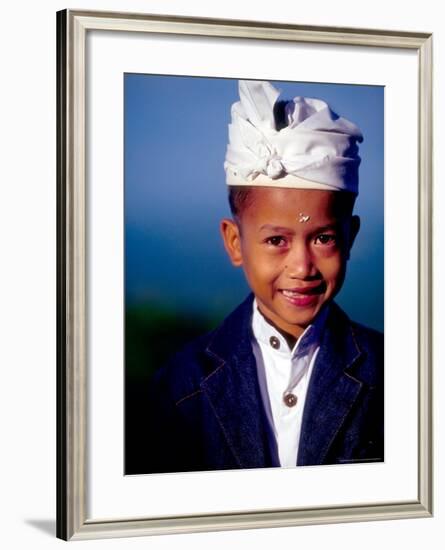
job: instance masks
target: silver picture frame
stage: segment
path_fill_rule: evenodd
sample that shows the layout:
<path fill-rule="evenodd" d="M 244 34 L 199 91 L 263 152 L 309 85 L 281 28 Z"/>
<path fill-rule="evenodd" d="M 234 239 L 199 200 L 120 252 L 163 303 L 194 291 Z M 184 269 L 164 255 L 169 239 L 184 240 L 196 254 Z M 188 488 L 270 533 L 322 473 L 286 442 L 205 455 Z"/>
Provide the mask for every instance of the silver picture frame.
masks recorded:
<path fill-rule="evenodd" d="M 57 12 L 58 131 L 57 140 L 57 180 L 58 200 L 57 221 L 58 241 L 58 332 L 57 336 L 58 382 L 57 420 L 58 446 L 57 537 L 70 540 L 254 528 L 262 528 L 431 516 L 433 505 L 432 398 L 432 34 L 346 28 L 314 27 L 250 21 L 224 20 L 189 17 L 69 10 Z M 87 516 L 88 489 L 87 472 L 88 442 L 87 437 L 88 415 L 87 405 L 88 371 L 86 343 L 87 295 L 86 275 L 87 269 L 87 225 L 85 141 L 87 60 L 85 50 L 87 33 L 97 30 L 211 37 L 266 40 L 410 50 L 417 54 L 418 64 L 418 280 L 418 461 L 417 498 L 411 501 L 360 504 L 331 507 L 324 506 L 302 509 L 247 510 L 243 512 L 145 518 L 94 520 Z"/>

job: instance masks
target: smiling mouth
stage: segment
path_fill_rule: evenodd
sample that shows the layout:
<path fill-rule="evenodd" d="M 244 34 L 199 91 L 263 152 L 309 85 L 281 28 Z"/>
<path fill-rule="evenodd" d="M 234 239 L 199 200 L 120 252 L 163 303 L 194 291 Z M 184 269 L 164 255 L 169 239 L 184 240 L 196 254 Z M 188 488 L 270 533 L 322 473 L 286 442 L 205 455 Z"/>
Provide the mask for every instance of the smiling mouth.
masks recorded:
<path fill-rule="evenodd" d="M 290 289 L 280 289 L 280 292 L 285 296 L 290 298 L 297 297 L 314 295 L 322 293 L 324 289 L 324 284 L 320 284 L 310 287 L 306 287 Z"/>
<path fill-rule="evenodd" d="M 324 287 L 323 283 L 316 286 L 312 287 L 307 287 L 295 289 L 280 289 L 279 293 L 280 292 L 283 296 L 287 302 L 294 306 L 301 307 L 305 307 L 312 306 L 318 301 L 320 294 L 322 294 Z"/>

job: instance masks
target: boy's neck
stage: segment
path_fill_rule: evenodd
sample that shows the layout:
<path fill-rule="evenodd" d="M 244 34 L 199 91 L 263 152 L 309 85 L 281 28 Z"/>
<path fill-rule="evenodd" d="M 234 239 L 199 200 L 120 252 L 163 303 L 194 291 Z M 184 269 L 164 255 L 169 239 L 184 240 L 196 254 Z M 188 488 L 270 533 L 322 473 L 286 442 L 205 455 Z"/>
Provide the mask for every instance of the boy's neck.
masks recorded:
<path fill-rule="evenodd" d="M 308 326 L 313 325 L 320 319 L 322 321 L 322 325 L 324 325 L 324 321 L 328 308 L 328 304 L 325 304 L 323 308 L 318 313 L 311 323 L 304 327 L 299 327 L 298 326 L 299 330 L 292 334 L 284 330 L 278 326 L 263 313 L 258 303 L 256 301 L 256 306 L 258 311 L 267 323 L 283 336 L 290 350 L 292 350 L 299 339 L 304 333 Z"/>

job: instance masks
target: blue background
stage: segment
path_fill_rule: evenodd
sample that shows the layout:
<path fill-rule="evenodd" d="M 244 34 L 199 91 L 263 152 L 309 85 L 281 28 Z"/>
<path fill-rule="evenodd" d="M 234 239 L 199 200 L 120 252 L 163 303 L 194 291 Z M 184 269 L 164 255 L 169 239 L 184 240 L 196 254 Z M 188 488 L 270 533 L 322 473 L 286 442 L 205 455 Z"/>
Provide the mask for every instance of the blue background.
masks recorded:
<path fill-rule="evenodd" d="M 223 248 L 218 227 L 220 218 L 230 215 L 226 195 L 225 174 L 223 169 L 231 104 L 238 100 L 237 80 L 225 79 L 125 74 L 125 224 L 126 264 L 125 291 L 127 307 L 144 306 L 167 310 L 179 316 L 206 318 L 210 324 L 214 324 L 232 310 L 246 295 L 248 290 L 242 271 L 231 266 Z M 274 85 L 283 91 L 280 99 L 290 99 L 298 95 L 321 98 L 328 102 L 334 111 L 356 123 L 361 129 L 365 139 L 361 145 L 360 192 L 355 211 L 361 216 L 362 225 L 349 262 L 346 281 L 337 301 L 353 319 L 383 331 L 383 217 L 384 87 L 273 81 Z"/>

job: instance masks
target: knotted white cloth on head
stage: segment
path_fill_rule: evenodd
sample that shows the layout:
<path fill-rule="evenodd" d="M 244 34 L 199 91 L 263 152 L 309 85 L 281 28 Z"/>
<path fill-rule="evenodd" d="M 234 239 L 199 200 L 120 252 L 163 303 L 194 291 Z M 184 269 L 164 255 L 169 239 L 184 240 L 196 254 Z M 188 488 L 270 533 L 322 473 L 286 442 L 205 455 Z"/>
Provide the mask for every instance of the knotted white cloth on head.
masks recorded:
<path fill-rule="evenodd" d="M 360 162 L 357 143 L 363 141 L 361 131 L 356 125 L 334 113 L 326 102 L 319 99 L 298 97 L 286 102 L 277 101 L 280 94 L 269 82 L 240 80 L 239 85 L 240 101 L 233 104 L 231 111 L 232 120 L 229 126 L 229 141 L 224 165 L 228 185 L 266 186 L 347 191 L 358 194 L 358 169 Z"/>

